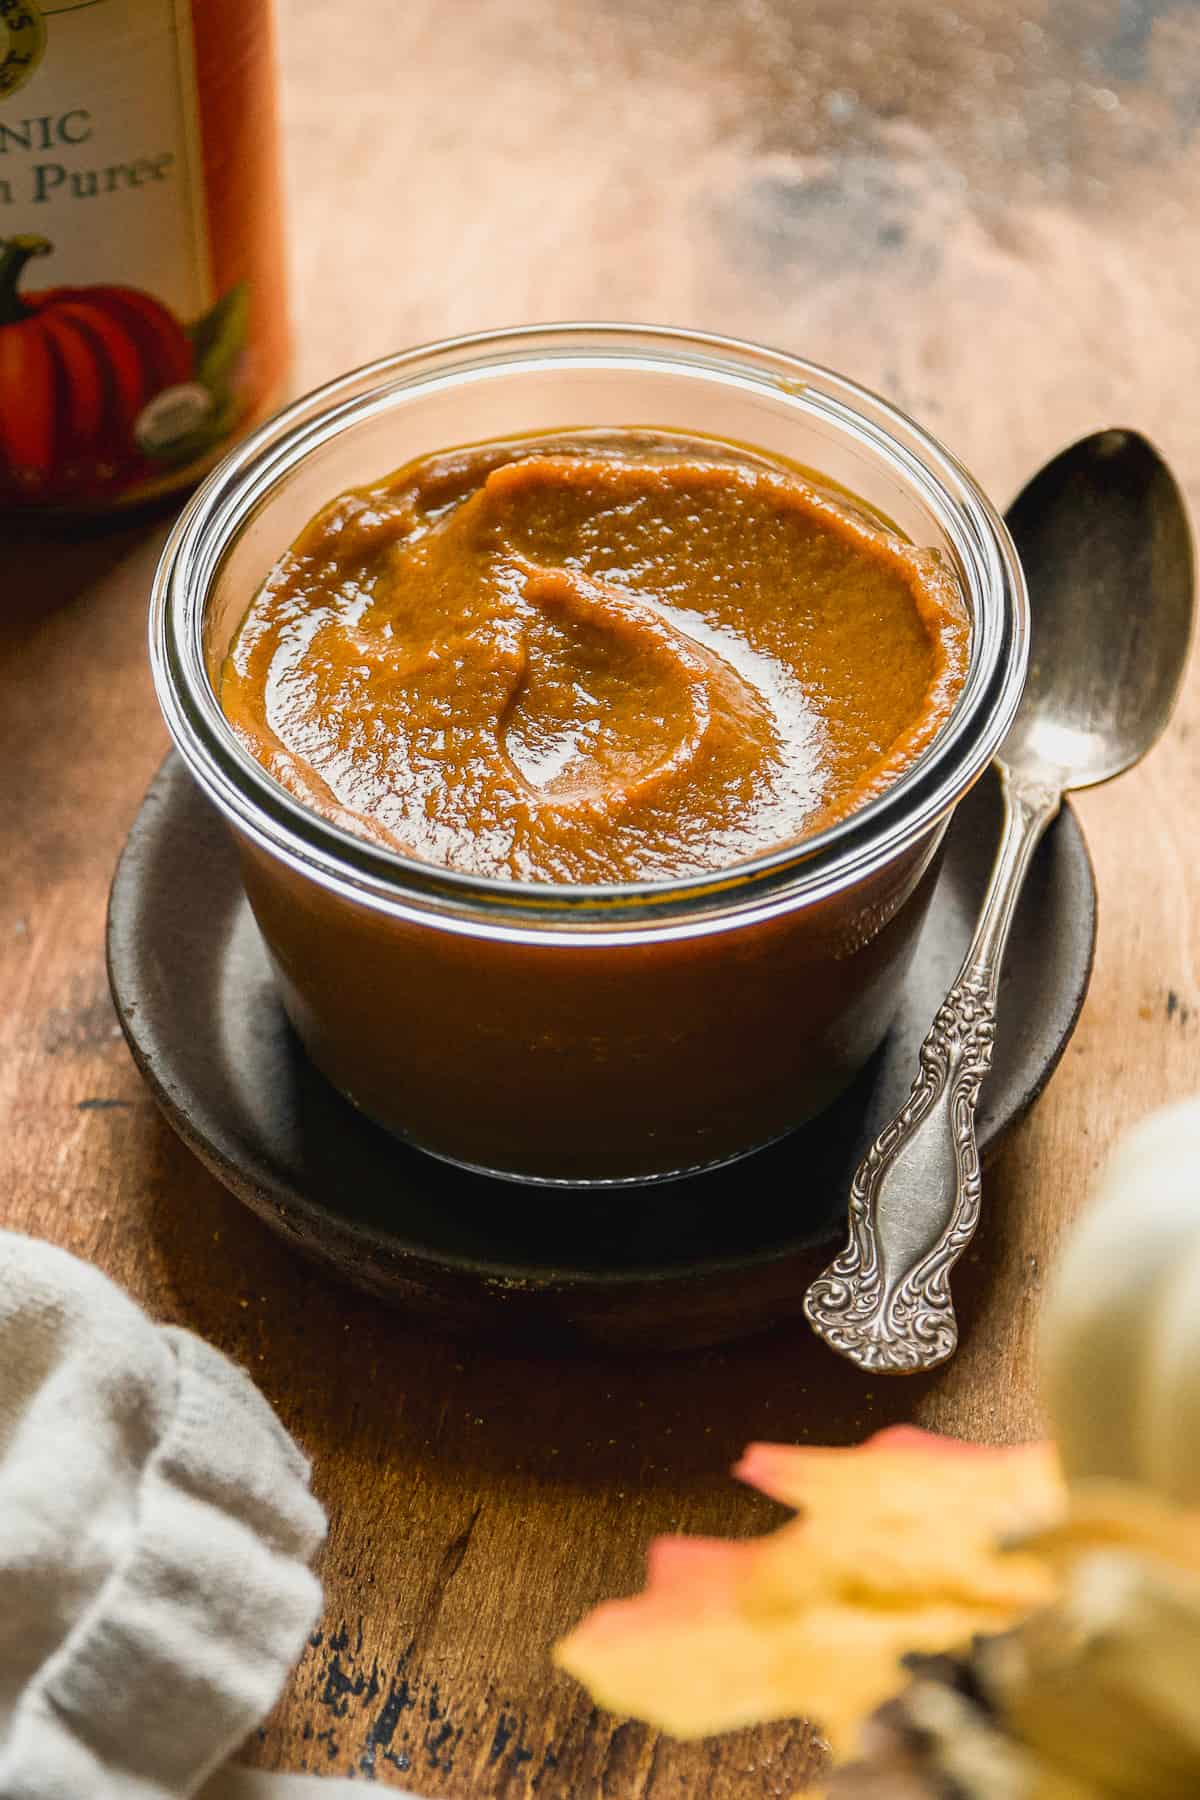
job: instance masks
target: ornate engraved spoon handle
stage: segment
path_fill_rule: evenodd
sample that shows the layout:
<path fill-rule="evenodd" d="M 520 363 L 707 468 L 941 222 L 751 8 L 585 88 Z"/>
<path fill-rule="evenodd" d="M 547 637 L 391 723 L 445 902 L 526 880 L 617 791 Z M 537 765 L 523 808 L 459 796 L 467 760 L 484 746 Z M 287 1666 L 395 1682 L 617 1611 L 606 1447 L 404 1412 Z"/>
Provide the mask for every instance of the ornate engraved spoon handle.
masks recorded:
<path fill-rule="evenodd" d="M 830 1346 L 870 1372 L 908 1374 L 933 1368 L 954 1354 L 957 1326 L 949 1290 L 949 1274 L 974 1233 L 980 1209 L 980 1173 L 974 1123 L 978 1092 L 991 1060 L 999 970 L 1020 890 L 1038 841 L 1061 805 L 1061 788 L 1023 777 L 999 764 L 1006 806 L 1003 836 L 976 931 L 959 974 L 922 1045 L 918 1072 L 905 1107 L 880 1133 L 858 1169 L 850 1192 L 848 1246 L 810 1286 L 803 1306 L 811 1325 Z"/>

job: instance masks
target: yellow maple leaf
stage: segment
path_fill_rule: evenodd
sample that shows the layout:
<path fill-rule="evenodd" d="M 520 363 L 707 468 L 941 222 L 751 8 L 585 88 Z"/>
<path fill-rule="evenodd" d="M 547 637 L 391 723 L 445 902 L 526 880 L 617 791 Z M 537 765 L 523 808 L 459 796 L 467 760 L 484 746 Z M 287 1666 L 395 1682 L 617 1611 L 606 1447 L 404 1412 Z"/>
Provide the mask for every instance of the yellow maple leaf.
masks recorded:
<path fill-rule="evenodd" d="M 991 1450 L 899 1426 L 850 1449 L 753 1445 L 736 1471 L 743 1479 L 803 1513 L 772 1534 L 745 1542 L 667 1537 L 650 1546 L 647 1587 L 640 1596 L 601 1605 L 555 1648 L 555 1660 L 609 1710 L 637 1716 L 680 1738 L 699 1737 L 781 1717 L 810 1716 L 840 1753 L 860 1720 L 886 1698 L 902 1680 L 901 1658 L 908 1652 L 944 1650 L 1006 1627 L 1053 1597 L 1056 1579 L 1041 1558 L 1023 1550 L 1005 1552 L 1001 1540 L 1051 1523 L 1063 1509 L 1063 1489 L 1053 1448 L 1045 1443 Z"/>
<path fill-rule="evenodd" d="M 1182 1507 L 1144 1487 L 1102 1477 L 1091 1477 L 1071 1483 L 1067 1510 L 1036 1525 L 1025 1527 L 1013 1541 L 1016 1548 L 1031 1552 L 1061 1572 L 1068 1570 L 1084 1557 L 1111 1549 L 1160 1560 L 1200 1577 L 1200 1509 Z"/>

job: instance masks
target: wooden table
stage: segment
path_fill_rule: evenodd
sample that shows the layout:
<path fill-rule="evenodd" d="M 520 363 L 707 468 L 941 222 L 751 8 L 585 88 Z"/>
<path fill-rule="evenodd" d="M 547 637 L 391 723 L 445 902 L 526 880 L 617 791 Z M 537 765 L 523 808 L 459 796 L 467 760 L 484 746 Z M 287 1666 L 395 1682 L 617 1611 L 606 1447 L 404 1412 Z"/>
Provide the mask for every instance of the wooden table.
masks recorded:
<path fill-rule="evenodd" d="M 166 744 L 145 670 L 144 606 L 159 530 L 70 545 L 5 543 L 0 564 L 0 993 L 0 1219 L 93 1259 L 161 1317 L 184 1322 L 244 1362 L 309 1452 L 331 1525 L 323 1563 L 327 1613 L 280 1704 L 245 1753 L 262 1766 L 353 1772 L 430 1796 L 640 1800 L 791 1794 L 817 1764 L 813 1736 L 798 1723 L 687 1747 L 600 1714 L 547 1663 L 548 1644 L 595 1600 L 637 1586 L 647 1539 L 664 1529 L 753 1534 L 779 1515 L 726 1476 L 748 1439 L 847 1441 L 901 1418 L 997 1442 L 1037 1430 L 1034 1342 L 1040 1292 L 1061 1236 L 1116 1132 L 1150 1108 L 1196 1086 L 1200 1032 L 1197 697 L 1193 682 L 1169 738 L 1139 771 L 1081 805 L 1103 899 L 1096 975 L 1080 1029 L 1049 1092 L 987 1177 L 985 1218 L 961 1290 L 967 1337 L 951 1367 L 923 1381 L 866 1382 L 798 1330 L 774 1341 L 669 1360 L 549 1362 L 438 1343 L 300 1263 L 225 1194 L 162 1125 L 130 1063 L 107 998 L 102 951 L 105 894 L 117 851 Z M 882 387 L 942 433 L 1000 499 L 1064 440 L 1105 423 L 1134 423 L 1156 438 L 1200 499 L 1200 211 L 1200 16 L 1190 4 L 984 0 L 939 1 L 789 0 L 454 0 L 359 0 L 332 34 L 326 4 L 286 0 L 282 22 L 301 386 L 401 343 L 491 323 L 588 314 L 693 323 L 774 340 Z"/>

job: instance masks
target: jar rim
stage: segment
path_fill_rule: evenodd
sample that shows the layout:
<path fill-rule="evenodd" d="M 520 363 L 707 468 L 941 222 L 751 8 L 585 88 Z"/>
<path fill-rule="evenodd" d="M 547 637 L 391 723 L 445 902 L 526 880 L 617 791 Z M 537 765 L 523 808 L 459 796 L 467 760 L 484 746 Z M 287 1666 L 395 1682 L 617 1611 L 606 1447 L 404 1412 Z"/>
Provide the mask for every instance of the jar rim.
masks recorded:
<path fill-rule="evenodd" d="M 694 935 L 809 904 L 874 873 L 939 824 L 992 760 L 1019 704 L 1028 654 L 1028 605 L 1020 563 L 1003 521 L 967 470 L 940 442 L 889 402 L 835 372 L 799 357 L 734 338 L 671 327 L 599 322 L 524 326 L 453 337 L 378 359 L 331 381 L 286 407 L 226 455 L 184 508 L 164 548 L 152 586 L 149 651 L 157 696 L 173 741 L 196 780 L 229 821 L 259 847 L 359 904 L 478 935 L 520 936 L 566 928 L 571 941 L 620 935 Z M 222 562 L 241 529 L 310 450 L 432 380 L 533 362 L 580 360 L 587 364 L 629 360 L 756 385 L 851 435 L 917 494 L 952 540 L 970 588 L 974 619 L 967 677 L 950 718 L 907 770 L 867 803 L 822 831 L 732 866 L 682 878 L 639 883 L 580 885 L 507 881 L 430 864 L 356 836 L 303 805 L 244 749 L 219 705 L 205 663 L 203 636 L 207 600 Z"/>

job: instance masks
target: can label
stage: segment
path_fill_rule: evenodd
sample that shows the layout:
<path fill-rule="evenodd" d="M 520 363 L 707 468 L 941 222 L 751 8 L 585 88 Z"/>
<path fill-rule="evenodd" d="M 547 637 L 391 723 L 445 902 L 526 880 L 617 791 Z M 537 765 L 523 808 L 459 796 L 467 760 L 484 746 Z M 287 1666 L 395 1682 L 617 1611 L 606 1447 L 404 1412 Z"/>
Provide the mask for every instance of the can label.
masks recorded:
<path fill-rule="evenodd" d="M 122 504 L 189 480 L 276 398 L 287 353 L 270 8 L 263 0 L 0 0 L 0 503 L 17 506 Z"/>

